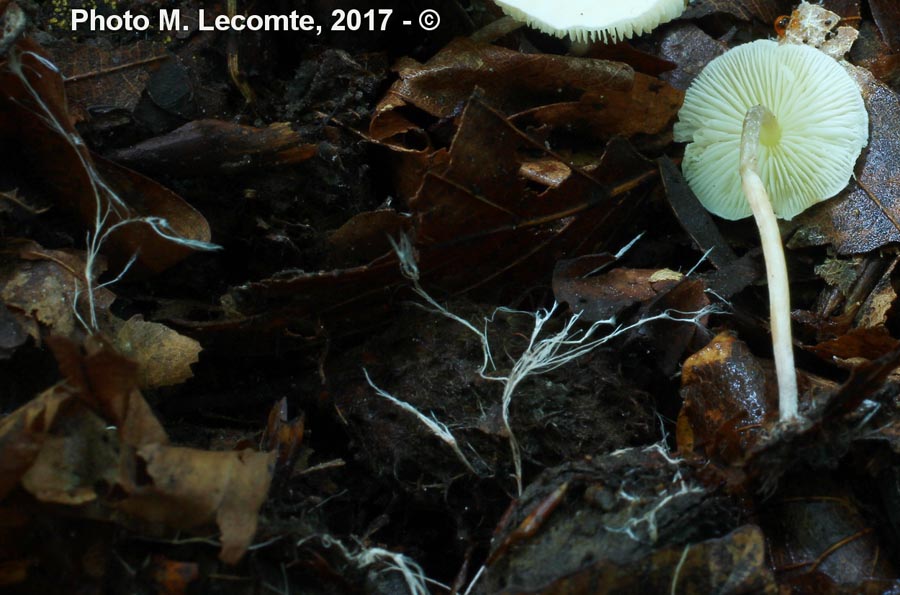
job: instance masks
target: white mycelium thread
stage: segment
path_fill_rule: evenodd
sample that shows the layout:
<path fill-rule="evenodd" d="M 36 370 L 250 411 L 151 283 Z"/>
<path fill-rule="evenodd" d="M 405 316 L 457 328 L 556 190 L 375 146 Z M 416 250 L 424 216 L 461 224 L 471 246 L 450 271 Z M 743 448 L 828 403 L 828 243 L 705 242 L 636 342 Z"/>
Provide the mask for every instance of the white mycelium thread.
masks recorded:
<path fill-rule="evenodd" d="M 659 25 L 677 18 L 684 11 L 686 0 L 495 0 L 505 13 L 512 17 L 546 33 L 560 37 L 568 36 L 574 41 L 584 42 L 593 41 L 613 42 L 649 32 Z"/>
<path fill-rule="evenodd" d="M 835 195 L 847 185 L 859 154 L 868 141 L 868 115 L 858 86 L 839 63 L 819 50 L 803 45 L 780 44 L 767 40 L 760 40 L 734 48 L 712 61 L 701 73 L 688 90 L 674 130 L 675 141 L 687 142 L 682 170 L 693 191 L 708 210 L 724 218 L 735 220 L 750 216 L 751 209 L 742 191 L 739 168 L 741 135 L 744 118 L 751 107 L 762 104 L 775 115 L 775 122 L 763 126 L 758 159 L 759 174 L 779 218 L 790 219 L 812 205 Z"/>

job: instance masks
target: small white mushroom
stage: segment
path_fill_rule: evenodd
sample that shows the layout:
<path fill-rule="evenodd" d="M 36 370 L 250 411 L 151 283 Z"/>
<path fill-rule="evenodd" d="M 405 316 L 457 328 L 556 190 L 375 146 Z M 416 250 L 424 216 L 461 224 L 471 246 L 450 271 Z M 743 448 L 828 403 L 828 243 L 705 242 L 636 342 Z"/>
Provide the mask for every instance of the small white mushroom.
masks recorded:
<path fill-rule="evenodd" d="M 675 19 L 682 14 L 686 5 L 686 0 L 565 0 L 554 2 L 547 0 L 494 0 L 504 12 L 512 17 L 546 33 L 560 37 L 568 36 L 575 42 L 602 41 L 617 41 L 650 32 L 659 25 Z"/>
<path fill-rule="evenodd" d="M 682 165 L 683 173 L 700 202 L 712 213 L 733 220 L 753 215 L 759 227 L 767 270 L 773 349 L 778 377 L 780 418 L 785 421 L 798 417 L 797 390 L 790 326 L 790 305 L 787 272 L 776 216 L 789 219 L 816 203 L 838 194 L 847 184 L 859 154 L 868 141 L 868 115 L 858 86 L 839 63 L 819 50 L 803 45 L 780 45 L 774 41 L 762 40 L 736 47 L 709 63 L 687 91 L 674 131 L 675 140 L 688 143 Z"/>

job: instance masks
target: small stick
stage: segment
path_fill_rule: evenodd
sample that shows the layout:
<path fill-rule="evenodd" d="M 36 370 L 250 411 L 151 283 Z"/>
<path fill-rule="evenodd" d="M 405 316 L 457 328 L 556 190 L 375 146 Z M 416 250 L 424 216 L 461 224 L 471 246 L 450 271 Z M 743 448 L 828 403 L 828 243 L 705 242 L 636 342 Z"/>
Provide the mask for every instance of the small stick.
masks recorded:
<path fill-rule="evenodd" d="M 743 123 L 740 152 L 740 170 L 743 191 L 749 203 L 760 234 L 767 274 L 770 308 L 770 324 L 779 394 L 779 405 L 780 421 L 788 422 L 798 418 L 798 393 L 792 341 L 789 287 L 785 257 L 776 217 L 765 187 L 758 173 L 758 157 L 762 126 L 777 126 L 774 115 L 765 106 L 757 105 L 748 110 Z"/>

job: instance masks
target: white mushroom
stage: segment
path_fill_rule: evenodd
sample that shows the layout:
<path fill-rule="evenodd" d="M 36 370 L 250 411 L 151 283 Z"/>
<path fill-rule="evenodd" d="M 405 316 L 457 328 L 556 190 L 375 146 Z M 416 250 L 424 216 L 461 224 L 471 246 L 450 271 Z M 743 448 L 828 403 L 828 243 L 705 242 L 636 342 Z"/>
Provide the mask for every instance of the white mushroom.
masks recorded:
<path fill-rule="evenodd" d="M 774 41 L 760 40 L 734 48 L 711 62 L 689 88 L 673 132 L 677 141 L 688 142 L 682 166 L 684 175 L 701 203 L 711 212 L 727 219 L 738 219 L 753 215 L 759 227 L 767 270 L 773 349 L 778 377 L 780 417 L 784 421 L 797 417 L 797 389 L 791 337 L 788 278 L 776 217 L 790 219 L 814 204 L 838 194 L 847 184 L 859 154 L 868 141 L 868 117 L 859 88 L 841 65 L 821 51 L 802 45 L 780 45 Z"/>
<path fill-rule="evenodd" d="M 661 24 L 673 20 L 682 14 L 686 4 L 686 0 L 563 0 L 556 2 L 545 0 L 495 0 L 505 13 L 512 17 L 546 33 L 560 37 L 569 36 L 573 41 L 582 42 L 599 40 L 605 42 L 626 39 L 649 32 Z"/>

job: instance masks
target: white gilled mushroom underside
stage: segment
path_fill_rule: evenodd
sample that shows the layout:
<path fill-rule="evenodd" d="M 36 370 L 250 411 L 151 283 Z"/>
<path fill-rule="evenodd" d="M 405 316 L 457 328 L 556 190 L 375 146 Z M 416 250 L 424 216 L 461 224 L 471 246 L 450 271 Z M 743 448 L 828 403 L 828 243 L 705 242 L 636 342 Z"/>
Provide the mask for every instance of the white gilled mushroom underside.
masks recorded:
<path fill-rule="evenodd" d="M 574 41 L 582 42 L 601 41 L 617 41 L 650 32 L 659 25 L 677 18 L 685 10 L 686 0 L 564 0 L 556 2 L 545 0 L 495 0 L 505 13 L 512 17 L 546 33 L 560 37 L 568 36 Z"/>
<path fill-rule="evenodd" d="M 712 213 L 733 220 L 753 215 L 759 227 L 767 270 L 773 350 L 778 378 L 780 418 L 785 422 L 798 416 L 796 373 L 793 357 L 787 272 L 776 216 L 789 220 L 810 206 L 835 195 L 847 185 L 860 152 L 868 140 L 868 115 L 858 86 L 839 63 L 816 48 L 760 40 L 734 48 L 710 63 L 689 88 L 674 131 L 676 141 L 688 142 L 682 166 L 684 175 L 700 202 Z"/>

